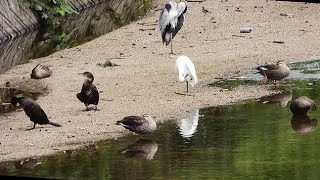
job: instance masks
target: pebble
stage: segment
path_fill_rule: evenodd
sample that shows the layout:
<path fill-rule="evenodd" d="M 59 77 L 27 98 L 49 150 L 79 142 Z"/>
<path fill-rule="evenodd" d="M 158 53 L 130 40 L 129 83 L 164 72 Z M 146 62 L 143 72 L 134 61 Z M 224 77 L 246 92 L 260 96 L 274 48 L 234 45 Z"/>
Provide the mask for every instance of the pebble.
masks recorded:
<path fill-rule="evenodd" d="M 247 27 L 243 28 L 240 28 L 240 33 L 251 33 L 252 29 Z"/>

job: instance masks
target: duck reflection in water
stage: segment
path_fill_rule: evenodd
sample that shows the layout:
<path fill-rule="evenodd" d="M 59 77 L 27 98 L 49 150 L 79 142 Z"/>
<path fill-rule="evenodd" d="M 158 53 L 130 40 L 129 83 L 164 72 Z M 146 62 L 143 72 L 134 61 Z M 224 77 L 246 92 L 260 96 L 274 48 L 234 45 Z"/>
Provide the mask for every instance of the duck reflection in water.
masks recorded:
<path fill-rule="evenodd" d="M 188 138 L 191 138 L 193 136 L 197 129 L 199 117 L 199 109 L 195 109 L 197 110 L 193 110 L 189 111 L 187 117 L 183 119 L 177 121 L 177 125 L 179 128 L 179 133 L 180 133 L 182 137 L 190 139 Z"/>
<path fill-rule="evenodd" d="M 304 114 L 294 114 L 291 119 L 291 126 L 294 131 L 300 134 L 304 134 L 312 132 L 316 127 L 317 125 L 317 120 L 315 119 L 310 119 L 310 117 L 308 115 Z"/>
<path fill-rule="evenodd" d="M 31 158 L 27 159 L 20 161 L 15 162 L 15 167 L 18 169 L 27 169 L 32 170 L 36 168 L 37 166 L 41 164 L 41 158 Z"/>
<path fill-rule="evenodd" d="M 120 153 L 130 158 L 136 158 L 141 159 L 152 160 L 154 156 L 158 149 L 158 145 L 155 141 L 146 139 L 139 139 L 139 140 L 120 151 Z"/>
<path fill-rule="evenodd" d="M 292 97 L 292 92 L 287 91 L 289 92 L 280 93 L 268 96 L 265 96 L 259 99 L 259 101 L 265 104 L 275 105 L 277 106 L 286 107 L 289 101 L 291 101 Z"/>

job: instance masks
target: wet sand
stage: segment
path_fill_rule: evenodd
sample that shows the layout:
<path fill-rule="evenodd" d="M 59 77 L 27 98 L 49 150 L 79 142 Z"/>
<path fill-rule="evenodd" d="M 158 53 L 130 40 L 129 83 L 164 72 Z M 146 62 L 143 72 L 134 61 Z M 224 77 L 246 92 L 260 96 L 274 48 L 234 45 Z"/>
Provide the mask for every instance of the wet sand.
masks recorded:
<path fill-rule="evenodd" d="M 187 3 L 188 9 L 186 20 L 183 28 L 175 38 L 173 44 L 175 55 L 169 55 L 170 47 L 162 45 L 160 34 L 152 30 L 139 30 L 153 28 L 157 25 L 145 26 L 140 23 L 155 23 L 158 18 L 160 11 L 153 11 L 146 17 L 139 21 L 123 27 L 94 40 L 76 47 L 58 52 L 47 57 L 33 60 L 29 63 L 20 65 L 1 75 L 0 84 L 8 82 L 12 85 L 25 89 L 45 92 L 46 96 L 40 97 L 37 101 L 47 114 L 50 119 L 63 125 L 59 128 L 48 125 L 37 125 L 35 130 L 25 131 L 34 125 L 21 109 L 15 112 L 2 115 L 0 129 L 2 135 L 0 139 L 0 161 L 10 161 L 29 157 L 47 155 L 81 147 L 86 144 L 109 138 L 117 138 L 130 132 L 114 124 L 118 120 L 128 115 L 140 115 L 148 112 L 159 122 L 184 117 L 186 110 L 227 104 L 250 98 L 257 98 L 272 93 L 269 86 L 260 85 L 245 87 L 240 87 L 232 91 L 221 91 L 207 85 L 221 78 L 229 76 L 238 75 L 239 71 L 244 72 L 260 64 L 283 60 L 287 63 L 312 57 L 319 55 L 320 36 L 319 31 L 320 23 L 319 19 L 320 5 L 300 3 L 257 0 L 227 0 L 209 1 L 201 3 Z M 85 111 L 85 107 L 76 97 L 76 93 L 80 92 L 84 77 L 77 74 L 86 71 L 91 71 L 95 77 L 94 83 L 100 91 L 99 111 Z M 190 96 L 178 95 L 185 92 L 185 84 L 178 81 L 178 76 L 174 68 L 175 61 L 179 55 L 186 55 L 192 60 L 196 67 L 199 83 L 190 89 Z M 38 80 L 30 79 L 30 71 L 39 63 L 49 65 L 54 74 L 49 78 Z M 97 65 L 107 60 L 120 66 L 103 68 Z M 252 33 L 239 33 L 241 27 L 252 27 Z M 203 14 L 201 10 L 203 5 L 212 13 Z M 162 7 L 164 2 L 158 1 Z"/>

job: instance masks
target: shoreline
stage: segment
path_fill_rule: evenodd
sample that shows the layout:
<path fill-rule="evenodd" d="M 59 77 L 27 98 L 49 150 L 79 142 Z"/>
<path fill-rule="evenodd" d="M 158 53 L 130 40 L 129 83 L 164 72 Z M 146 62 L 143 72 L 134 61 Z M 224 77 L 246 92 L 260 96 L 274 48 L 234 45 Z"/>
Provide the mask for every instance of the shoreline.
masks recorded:
<path fill-rule="evenodd" d="M 37 103 L 44 109 L 50 120 L 61 123 L 62 127 L 57 128 L 49 125 L 37 125 L 35 130 L 24 131 L 33 124 L 21 109 L 15 112 L 1 115 L 0 162 L 13 161 L 30 157 L 51 155 L 66 150 L 72 150 L 82 147 L 86 144 L 106 139 L 116 138 L 130 133 L 123 128 L 113 124 L 118 120 L 128 115 L 140 115 L 149 112 L 158 122 L 185 117 L 187 110 L 228 104 L 248 99 L 258 98 L 273 92 L 268 90 L 268 86 L 259 85 L 246 87 L 242 86 L 234 90 L 220 92 L 221 89 L 207 86 L 218 78 L 231 76 L 244 69 L 248 70 L 256 65 L 283 60 L 287 62 L 319 56 L 318 42 L 320 42 L 320 33 L 317 28 L 320 24 L 317 13 L 320 12 L 320 6 L 316 4 L 255 0 L 244 2 L 236 1 L 219 2 L 187 3 L 188 7 L 186 22 L 174 40 L 173 49 L 176 55 L 169 55 L 170 47 L 162 46 L 160 34 L 151 30 L 142 31 L 138 29 L 151 28 L 139 25 L 144 22 L 155 22 L 161 12 L 157 11 L 138 21 L 125 26 L 84 44 L 57 52 L 46 57 L 30 61 L 30 63 L 18 65 L 1 75 L 0 84 L 4 85 L 8 80 L 12 86 L 18 86 L 23 89 L 28 89 L 46 92 L 45 97 L 39 97 Z M 185 91 L 185 84 L 178 81 L 178 76 L 174 69 L 174 63 L 179 55 L 187 55 L 195 64 L 199 83 L 189 89 L 194 96 L 184 96 L 174 93 Z M 76 97 L 76 93 L 80 92 L 84 78 L 77 74 L 85 71 L 91 71 L 95 78 L 94 83 L 100 92 L 99 111 L 84 111 L 85 107 Z M 48 65 L 53 72 L 51 77 L 39 80 L 30 79 L 31 70 L 39 63 Z M 103 63 L 108 60 L 121 66 L 102 68 L 98 63 Z M 239 29 L 246 26 L 254 26 L 251 33 L 239 33 Z M 202 5 L 212 12 L 205 14 L 201 12 Z M 279 13 L 293 14 L 293 16 L 283 16 Z M 273 43 L 273 41 L 283 41 L 283 44 Z"/>

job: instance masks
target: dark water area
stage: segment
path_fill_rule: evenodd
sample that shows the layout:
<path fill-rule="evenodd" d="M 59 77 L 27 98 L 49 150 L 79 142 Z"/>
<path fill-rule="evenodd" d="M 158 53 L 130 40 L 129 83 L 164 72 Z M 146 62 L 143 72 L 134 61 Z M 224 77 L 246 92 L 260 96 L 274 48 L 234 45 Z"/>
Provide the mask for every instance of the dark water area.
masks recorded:
<path fill-rule="evenodd" d="M 89 41 L 123 26 L 135 20 L 139 17 L 144 15 L 151 7 L 151 0 L 146 0 L 142 1 L 138 0 L 129 0 L 127 1 L 102 1 L 87 8 L 79 10 L 78 14 L 72 14 L 65 17 L 61 23 L 61 32 L 56 32 L 57 34 L 53 36 L 39 30 L 35 30 L 26 34 L 22 35 L 11 40 L 0 43 L 0 74 L 4 73 L 16 65 L 27 62 L 31 59 L 47 56 L 55 52 L 66 48 L 70 48 Z"/>
<path fill-rule="evenodd" d="M 53 156 L 29 159 L 21 161 L 4 163 L 0 164 L 0 175 L 73 179 L 247 179 L 318 179 L 320 175 L 319 167 L 320 163 L 320 133 L 317 123 L 320 117 L 319 111 L 309 111 L 307 116 L 292 116 L 289 107 L 291 99 L 303 95 L 313 99 L 316 103 L 320 103 L 320 85 L 317 79 L 298 78 L 295 74 L 312 72 L 304 70 L 317 69 L 319 61 L 305 63 L 298 63 L 289 65 L 293 70 L 292 76 L 281 82 L 280 88 L 283 93 L 236 103 L 232 105 L 190 110 L 185 114 L 185 118 L 168 121 L 158 124 L 159 128 L 154 134 L 141 137 L 133 135 L 128 135 L 122 138 L 102 141 L 77 151 L 69 151 Z M 236 88 L 235 81 L 244 81 L 255 75 L 246 74 L 243 78 L 224 82 L 226 86 Z M 257 76 L 257 80 L 250 80 L 260 83 L 263 76 Z M 319 71 L 315 70 L 311 73 L 319 75 Z"/>

